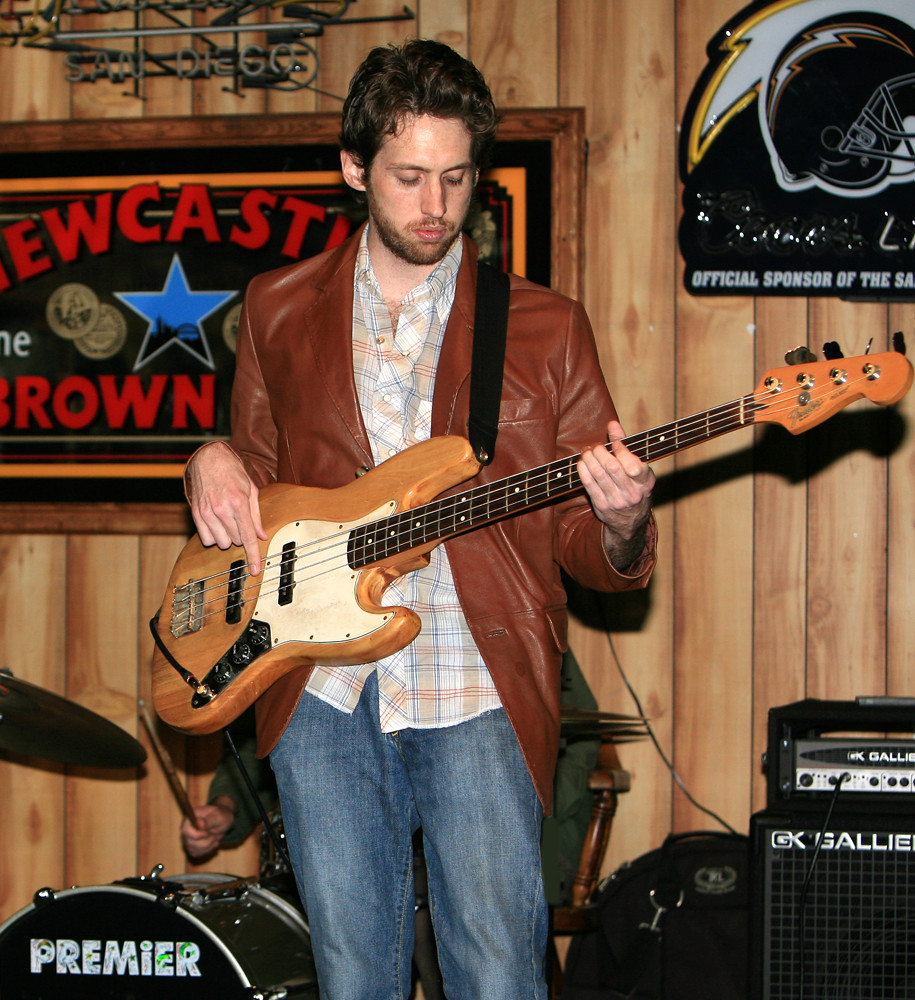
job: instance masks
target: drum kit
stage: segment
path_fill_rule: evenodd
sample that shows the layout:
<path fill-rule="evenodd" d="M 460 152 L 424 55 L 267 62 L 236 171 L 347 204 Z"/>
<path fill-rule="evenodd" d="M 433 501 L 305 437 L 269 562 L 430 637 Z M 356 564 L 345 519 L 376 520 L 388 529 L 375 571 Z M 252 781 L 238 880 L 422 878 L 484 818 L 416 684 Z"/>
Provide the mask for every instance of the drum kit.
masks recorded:
<path fill-rule="evenodd" d="M 0 996 L 5 1000 L 211 1000 L 318 1000 L 318 990 L 306 917 L 300 906 L 283 844 L 282 818 L 271 812 L 262 837 L 260 871 L 255 879 L 203 872 L 162 878 L 160 865 L 150 875 L 127 878 L 108 885 L 37 890 L 30 904 L 0 924 Z M 69 700 L 19 679 L 6 669 L 0 670 L 0 751 L 89 768 L 138 768 L 148 755 L 140 742 L 107 719 Z M 634 717 L 562 706 L 560 731 L 565 740 L 598 739 L 626 742 L 646 736 L 646 720 Z M 172 778 L 167 758 L 146 721 L 161 761 Z"/>
<path fill-rule="evenodd" d="M 281 858 L 262 856 L 261 873 L 252 880 L 208 872 L 161 878 L 161 865 L 147 876 L 127 878 L 108 885 L 37 890 L 30 904 L 0 924 L 0 996 L 5 1000 L 224 1000 L 317 1000 L 318 992 L 307 921 L 291 888 L 291 877 Z M 0 752 L 91 768 L 120 769 L 140 766 L 148 755 L 140 742 L 105 718 L 69 700 L 13 676 L 8 670 L 0 670 Z"/>

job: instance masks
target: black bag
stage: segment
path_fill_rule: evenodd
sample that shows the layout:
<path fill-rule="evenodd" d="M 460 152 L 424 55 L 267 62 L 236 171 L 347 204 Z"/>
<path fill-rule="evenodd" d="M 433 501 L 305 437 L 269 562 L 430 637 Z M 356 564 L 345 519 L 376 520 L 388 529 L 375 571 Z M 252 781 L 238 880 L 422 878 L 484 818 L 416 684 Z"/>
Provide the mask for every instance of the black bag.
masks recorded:
<path fill-rule="evenodd" d="M 746 1000 L 748 993 L 748 947 L 750 851 L 747 836 L 713 832 L 670 834 L 663 846 L 619 868 L 599 887 L 594 900 L 599 909 L 599 929 L 573 937 L 565 964 L 562 1000 Z"/>

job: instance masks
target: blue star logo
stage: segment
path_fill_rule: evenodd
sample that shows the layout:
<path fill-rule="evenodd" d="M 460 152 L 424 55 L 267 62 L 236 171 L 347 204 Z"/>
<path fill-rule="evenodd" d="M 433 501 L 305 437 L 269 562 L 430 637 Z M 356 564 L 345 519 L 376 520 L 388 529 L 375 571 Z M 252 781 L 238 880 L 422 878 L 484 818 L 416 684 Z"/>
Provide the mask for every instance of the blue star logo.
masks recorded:
<path fill-rule="evenodd" d="M 150 323 L 133 368 L 135 372 L 174 344 L 184 349 L 212 370 L 215 366 L 209 344 L 202 326 L 203 321 L 237 293 L 236 291 L 191 291 L 178 255 L 174 254 L 164 286 L 160 292 L 114 292 L 116 297 Z"/>

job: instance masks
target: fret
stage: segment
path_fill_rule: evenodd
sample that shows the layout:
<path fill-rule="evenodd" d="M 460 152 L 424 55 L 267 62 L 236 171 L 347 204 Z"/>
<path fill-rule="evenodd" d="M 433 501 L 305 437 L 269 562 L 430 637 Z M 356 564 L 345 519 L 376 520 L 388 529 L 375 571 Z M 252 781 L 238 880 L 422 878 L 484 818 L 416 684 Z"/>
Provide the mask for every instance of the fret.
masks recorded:
<path fill-rule="evenodd" d="M 576 468 L 580 455 L 575 455 L 405 511 L 353 529 L 347 543 L 348 562 L 354 569 L 391 557 L 415 547 L 437 542 L 580 491 L 582 484 Z M 689 417 L 664 424 L 624 439 L 625 446 L 644 461 L 657 461 L 684 449 L 753 421 L 756 412 L 766 407 L 753 396 L 748 396 Z"/>

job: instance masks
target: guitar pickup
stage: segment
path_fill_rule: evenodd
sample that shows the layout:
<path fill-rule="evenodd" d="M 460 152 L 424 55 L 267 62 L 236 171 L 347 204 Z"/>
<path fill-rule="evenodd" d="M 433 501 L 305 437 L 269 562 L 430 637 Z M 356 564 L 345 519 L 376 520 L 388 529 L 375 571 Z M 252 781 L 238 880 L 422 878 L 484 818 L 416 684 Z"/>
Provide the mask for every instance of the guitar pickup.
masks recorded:
<path fill-rule="evenodd" d="M 237 560 L 231 563 L 228 581 L 225 618 L 226 623 L 230 625 L 240 624 L 242 618 L 242 611 L 244 603 L 244 586 L 247 575 L 246 570 L 247 563 L 243 560 Z"/>
<path fill-rule="evenodd" d="M 176 638 L 199 631 L 202 627 L 203 611 L 203 581 L 190 581 L 186 584 L 175 588 L 173 600 L 171 622 L 171 634 Z"/>
<path fill-rule="evenodd" d="M 292 603 L 295 584 L 296 542 L 291 541 L 284 544 L 282 548 L 280 567 L 278 593 L 277 601 L 281 607 Z"/>

